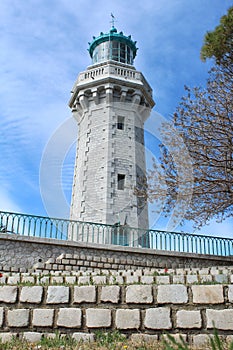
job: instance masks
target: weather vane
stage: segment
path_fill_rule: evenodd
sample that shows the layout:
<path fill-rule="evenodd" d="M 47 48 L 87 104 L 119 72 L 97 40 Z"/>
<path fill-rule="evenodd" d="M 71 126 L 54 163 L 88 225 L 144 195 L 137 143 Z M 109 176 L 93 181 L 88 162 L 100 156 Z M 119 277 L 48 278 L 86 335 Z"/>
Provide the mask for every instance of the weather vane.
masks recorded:
<path fill-rule="evenodd" d="M 112 18 L 110 22 L 112 26 L 113 28 L 115 24 L 116 19 L 115 21 L 115 17 L 111 12 L 111 18 Z"/>

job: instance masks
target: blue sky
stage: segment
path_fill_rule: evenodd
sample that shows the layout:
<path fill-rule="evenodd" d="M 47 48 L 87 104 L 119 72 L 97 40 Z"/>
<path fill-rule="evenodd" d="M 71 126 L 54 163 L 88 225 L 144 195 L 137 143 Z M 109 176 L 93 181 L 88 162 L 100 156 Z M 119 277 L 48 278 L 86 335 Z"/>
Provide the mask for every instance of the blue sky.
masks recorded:
<path fill-rule="evenodd" d="M 91 63 L 87 49 L 93 35 L 97 36 L 102 31 L 107 33 L 110 27 L 110 12 L 116 16 L 116 28 L 137 41 L 138 53 L 134 64 L 137 70 L 142 71 L 153 89 L 156 103 L 155 110 L 167 118 L 171 116 L 184 92 L 184 86 L 204 85 L 211 62 L 206 63 L 200 62 L 200 51 L 206 31 L 211 30 L 218 24 L 220 18 L 233 3 L 229 0 L 120 0 L 116 1 L 88 0 L 1 0 L 0 5 L 0 75 L 1 79 L 0 92 L 0 148 L 1 152 L 0 173 L 0 209 L 39 215 L 48 215 L 41 197 L 39 177 L 43 152 L 46 145 L 71 115 L 67 104 L 70 96 L 70 92 L 79 72 L 84 70 Z M 74 143 L 65 159 L 62 174 L 62 185 L 68 204 L 72 183 Z M 213 222 L 208 226 L 203 228 L 201 232 L 215 235 L 232 236 L 232 219 L 219 224 Z M 60 207 L 56 216 L 66 215 L 67 208 Z M 193 229 L 188 223 L 184 229 L 192 233 Z M 62 141 L 56 152 L 62 153 Z M 163 228 L 161 223 L 158 223 L 159 228 Z"/>

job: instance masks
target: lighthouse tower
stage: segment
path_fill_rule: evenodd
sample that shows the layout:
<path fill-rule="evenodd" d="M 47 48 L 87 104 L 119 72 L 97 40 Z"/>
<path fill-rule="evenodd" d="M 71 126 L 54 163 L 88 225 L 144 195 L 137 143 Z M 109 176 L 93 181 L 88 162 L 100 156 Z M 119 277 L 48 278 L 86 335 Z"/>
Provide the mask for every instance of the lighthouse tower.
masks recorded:
<path fill-rule="evenodd" d="M 93 41 L 89 45 L 89 52 L 93 64 L 79 74 L 72 90 L 69 105 L 78 124 L 78 139 L 74 175 L 70 218 L 73 220 L 114 225 L 115 224 L 148 229 L 148 207 L 145 201 L 135 196 L 134 189 L 142 180 L 146 173 L 144 139 L 144 122 L 149 117 L 150 111 L 154 104 L 151 88 L 142 74 L 134 68 L 133 62 L 137 52 L 136 42 L 132 41 L 131 36 L 126 36 L 117 30 L 113 25 L 109 33 L 102 33 L 97 37 L 93 37 Z M 130 236 L 125 244 L 130 245 Z M 80 240 L 78 236 L 71 239 Z"/>

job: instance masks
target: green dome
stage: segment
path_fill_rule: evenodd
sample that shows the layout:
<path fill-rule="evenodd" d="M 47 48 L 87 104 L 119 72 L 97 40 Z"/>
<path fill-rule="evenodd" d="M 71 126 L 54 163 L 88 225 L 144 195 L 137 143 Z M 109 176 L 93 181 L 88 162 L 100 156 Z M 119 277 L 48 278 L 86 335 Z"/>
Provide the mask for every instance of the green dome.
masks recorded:
<path fill-rule="evenodd" d="M 89 48 L 88 50 L 92 59 L 93 63 L 102 62 L 106 60 L 113 60 L 118 61 L 123 63 L 132 64 L 137 52 L 136 41 L 132 41 L 131 36 L 125 36 L 122 31 L 118 33 L 116 28 L 112 27 L 109 33 L 105 33 L 105 35 L 102 31 L 98 37 L 93 37 L 93 41 L 89 44 Z"/>

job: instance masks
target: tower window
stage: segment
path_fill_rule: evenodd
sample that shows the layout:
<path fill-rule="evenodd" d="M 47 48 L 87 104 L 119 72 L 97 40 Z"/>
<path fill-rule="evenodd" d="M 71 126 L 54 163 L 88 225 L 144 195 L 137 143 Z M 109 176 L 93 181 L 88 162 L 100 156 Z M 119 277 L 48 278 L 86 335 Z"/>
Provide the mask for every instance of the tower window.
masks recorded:
<path fill-rule="evenodd" d="M 125 186 L 125 175 L 123 174 L 118 174 L 117 179 L 117 189 L 120 190 L 124 190 Z"/>
<path fill-rule="evenodd" d="M 121 130 L 124 130 L 124 124 L 125 118 L 122 116 L 118 116 L 117 121 L 117 128 Z"/>

